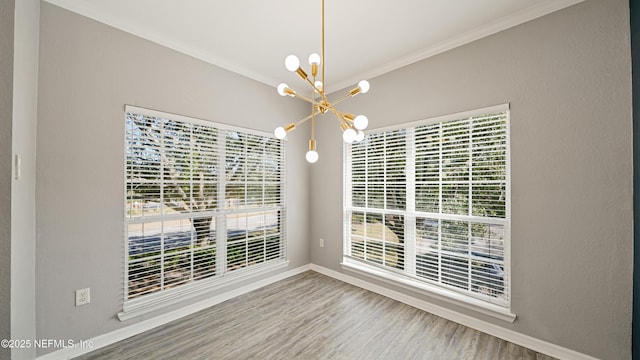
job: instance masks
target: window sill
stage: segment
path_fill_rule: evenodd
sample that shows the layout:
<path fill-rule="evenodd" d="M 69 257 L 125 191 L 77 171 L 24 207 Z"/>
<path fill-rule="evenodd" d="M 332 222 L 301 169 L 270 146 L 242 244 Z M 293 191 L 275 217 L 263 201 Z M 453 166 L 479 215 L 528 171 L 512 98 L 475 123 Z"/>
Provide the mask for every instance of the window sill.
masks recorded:
<path fill-rule="evenodd" d="M 361 263 L 362 262 L 344 257 L 341 265 L 343 269 L 394 285 L 443 301 L 450 304 L 466 308 L 507 322 L 513 323 L 517 317 L 509 309 L 461 294 L 450 290 L 414 281 L 406 277 L 393 274 L 376 267 Z"/>
<path fill-rule="evenodd" d="M 147 314 L 204 294 L 231 286 L 240 282 L 248 280 L 264 274 L 267 272 L 279 269 L 285 268 L 289 265 L 289 260 L 279 259 L 266 263 L 235 271 L 227 275 L 210 279 L 200 281 L 173 289 L 167 290 L 161 293 L 153 294 L 136 299 L 125 301 L 123 305 L 123 311 L 117 314 L 119 320 L 124 321 Z"/>

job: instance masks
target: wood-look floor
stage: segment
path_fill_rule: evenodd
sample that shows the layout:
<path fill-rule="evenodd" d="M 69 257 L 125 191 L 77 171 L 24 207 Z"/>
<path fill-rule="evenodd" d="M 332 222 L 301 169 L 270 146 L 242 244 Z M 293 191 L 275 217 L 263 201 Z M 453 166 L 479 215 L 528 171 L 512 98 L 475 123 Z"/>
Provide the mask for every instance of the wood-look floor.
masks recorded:
<path fill-rule="evenodd" d="M 528 359 L 547 360 L 552 358 L 452 322 L 385 297 L 314 272 L 309 271 L 243 295 L 186 317 L 85 355 L 78 359 L 316 359 Z"/>

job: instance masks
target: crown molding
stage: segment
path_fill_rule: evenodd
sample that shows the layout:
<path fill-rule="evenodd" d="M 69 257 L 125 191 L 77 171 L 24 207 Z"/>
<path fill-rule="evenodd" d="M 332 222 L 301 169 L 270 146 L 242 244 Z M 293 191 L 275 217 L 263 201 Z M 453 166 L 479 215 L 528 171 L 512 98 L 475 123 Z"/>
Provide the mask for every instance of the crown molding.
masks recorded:
<path fill-rule="evenodd" d="M 328 94 L 351 86 L 362 79 L 371 79 L 376 77 L 469 43 L 557 11 L 579 3 L 585 0 L 547 0 L 471 31 L 456 36 L 375 68 L 370 69 L 331 84 L 326 90 Z M 270 86 L 274 86 L 279 83 L 279 79 L 261 74 L 244 67 L 239 66 L 213 54 L 181 44 L 162 36 L 153 33 L 143 28 L 96 9 L 91 2 L 80 2 L 76 0 L 44 0 L 44 1 L 121 30 L 227 70 Z"/>
<path fill-rule="evenodd" d="M 160 45 L 213 65 L 256 81 L 272 86 L 277 82 L 274 79 L 255 72 L 251 70 L 232 63 L 222 58 L 196 48 L 185 45 L 154 33 L 134 24 L 132 24 L 117 17 L 100 11 L 93 6 L 91 2 L 80 2 L 76 0 L 42 0 L 49 3 L 107 25 Z"/>
<path fill-rule="evenodd" d="M 428 58 L 494 34 L 557 11 L 561 10 L 584 1 L 585 0 L 548 0 L 493 22 L 489 23 L 484 26 L 459 35 L 403 57 L 376 68 L 361 73 L 339 82 L 332 84 L 333 86 L 327 88 L 327 93 L 331 93 L 344 88 L 348 87 L 362 79 L 371 79 Z"/>

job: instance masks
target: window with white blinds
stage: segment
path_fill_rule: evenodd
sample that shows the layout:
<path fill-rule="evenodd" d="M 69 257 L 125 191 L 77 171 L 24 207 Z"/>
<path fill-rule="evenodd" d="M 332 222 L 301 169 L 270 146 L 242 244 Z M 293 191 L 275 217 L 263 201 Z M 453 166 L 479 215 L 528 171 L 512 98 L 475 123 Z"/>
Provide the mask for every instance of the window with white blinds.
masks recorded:
<path fill-rule="evenodd" d="M 394 129 L 374 131 L 367 134 L 364 141 L 345 146 L 345 261 L 361 262 L 423 285 L 431 285 L 505 307 L 509 305 L 509 187 L 508 104 L 455 115 L 413 123 Z"/>
<path fill-rule="evenodd" d="M 213 283 L 224 275 L 261 264 L 280 261 L 285 259 L 284 200 L 284 143 L 270 135 L 180 116 L 127 106 L 125 113 L 125 293 L 125 301 L 204 281 Z"/>

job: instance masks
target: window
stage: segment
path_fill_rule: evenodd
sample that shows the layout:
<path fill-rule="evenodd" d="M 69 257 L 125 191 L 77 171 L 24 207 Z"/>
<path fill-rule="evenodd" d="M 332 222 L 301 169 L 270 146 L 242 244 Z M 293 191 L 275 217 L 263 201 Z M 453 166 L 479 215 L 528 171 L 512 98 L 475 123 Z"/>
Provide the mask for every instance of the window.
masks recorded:
<path fill-rule="evenodd" d="M 413 123 L 399 128 L 374 131 L 367 134 L 364 141 L 345 146 L 345 264 L 361 264 L 377 273 L 383 272 L 424 289 L 445 289 L 447 293 L 461 294 L 465 297 L 505 307 L 509 305 L 509 223 L 508 129 L 509 113 L 507 105 Z"/>
<path fill-rule="evenodd" d="M 265 265 L 281 262 L 285 260 L 284 201 L 284 143 L 270 135 L 209 122 L 127 106 L 125 113 L 125 229 L 126 236 L 125 269 L 125 302 L 203 283 L 214 284 L 221 277 Z"/>

